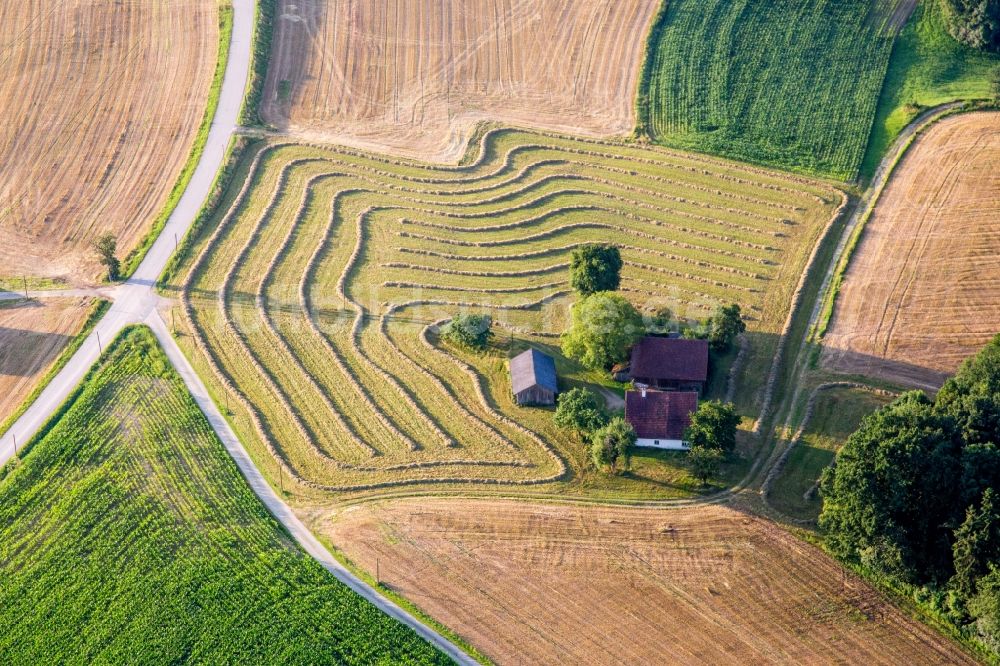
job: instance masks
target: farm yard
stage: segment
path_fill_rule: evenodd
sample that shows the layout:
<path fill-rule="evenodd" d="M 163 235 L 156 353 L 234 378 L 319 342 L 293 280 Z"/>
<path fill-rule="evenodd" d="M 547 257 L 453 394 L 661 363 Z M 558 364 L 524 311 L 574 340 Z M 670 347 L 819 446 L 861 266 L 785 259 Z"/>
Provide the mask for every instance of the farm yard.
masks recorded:
<path fill-rule="evenodd" d="M 980 349 L 1000 328 L 1000 303 L 996 297 L 1000 208 L 1000 113 L 961 114 L 941 121 L 921 135 L 905 157 L 875 207 L 845 275 L 830 327 L 824 338 L 823 366 L 839 372 L 872 376 L 906 386 L 936 389 L 961 361 Z"/>
<path fill-rule="evenodd" d="M 633 131 L 635 93 L 644 39 L 659 2 L 655 0 L 620 0 L 612 3 L 595 0 L 513 0 L 501 4 L 485 0 L 377 0 L 349 3 L 326 0 L 278 0 L 272 52 L 261 114 L 265 122 L 308 139 L 341 143 L 434 161 L 452 161 L 463 153 L 476 123 L 485 119 L 585 135 L 629 134 Z"/>
<path fill-rule="evenodd" d="M 909 617 L 854 575 L 846 575 L 834 560 L 768 521 L 726 507 L 708 506 L 669 510 L 544 505 L 530 502 L 429 499 L 367 503 L 316 515 L 313 526 L 358 566 L 372 573 L 378 560 L 382 584 L 410 599 L 497 663 L 578 664 L 633 663 L 724 664 L 772 663 L 975 664 L 956 644 Z"/>
<path fill-rule="evenodd" d="M 373 663 L 443 664 L 449 661 L 410 631 L 355 595 L 294 545 L 250 490 L 147 329 L 133 327 L 117 341 L 68 408 L 20 463 L 5 468 L 0 482 L 0 617 L 4 624 L 0 645 L 5 663 L 142 662 Z"/>
<path fill-rule="evenodd" d="M 749 314 L 751 349 L 739 379 L 738 404 L 755 417 L 794 290 L 813 247 L 841 200 L 841 193 L 825 185 L 704 157 L 511 130 L 496 130 L 482 137 L 482 150 L 464 167 L 437 167 L 337 148 L 264 143 L 249 151 L 240 168 L 241 189 L 229 193 L 223 211 L 206 226 L 172 288 L 182 291 L 189 336 L 181 339 L 215 379 L 217 391 L 238 410 L 233 424 L 263 459 L 276 458 L 282 475 L 309 496 L 334 491 L 366 491 L 412 484 L 536 487 L 567 479 L 585 466 L 583 449 L 553 427 L 550 411 L 514 408 L 505 369 L 506 354 L 530 343 L 557 354 L 558 334 L 565 328 L 571 301 L 567 265 L 571 249 L 586 242 L 611 241 L 623 248 L 623 293 L 645 311 L 667 306 L 683 317 L 706 316 L 717 303 L 739 300 Z M 461 351 L 438 339 L 437 326 L 459 312 L 486 311 L 494 317 L 497 339 L 485 357 Z M 560 370 L 570 382 L 587 381 L 586 373 L 560 357 Z M 638 484 L 631 493 L 676 493 L 669 483 Z"/>
<path fill-rule="evenodd" d="M 56 298 L 43 301 L 22 301 L 0 302 L 0 423 L 5 422 L 18 408 L 81 328 L 92 311 L 92 298 Z"/>
<path fill-rule="evenodd" d="M 847 180 L 855 178 L 865 152 L 894 41 L 917 1 L 911 0 L 774 0 L 767 2 L 718 0 L 671 0 L 655 32 L 641 90 L 640 127 L 655 140 L 668 145 Z"/>
<path fill-rule="evenodd" d="M 115 232 L 125 254 L 138 245 L 165 204 L 191 150 L 202 119 L 216 61 L 219 30 L 219 0 L 160 0 L 156 2 L 73 0 L 55 3 L 36 0 L 1 3 L 0 12 L 0 188 L 0 262 L 4 276 L 62 277 L 78 284 L 93 281 L 100 273 L 88 244 L 102 232 Z"/>

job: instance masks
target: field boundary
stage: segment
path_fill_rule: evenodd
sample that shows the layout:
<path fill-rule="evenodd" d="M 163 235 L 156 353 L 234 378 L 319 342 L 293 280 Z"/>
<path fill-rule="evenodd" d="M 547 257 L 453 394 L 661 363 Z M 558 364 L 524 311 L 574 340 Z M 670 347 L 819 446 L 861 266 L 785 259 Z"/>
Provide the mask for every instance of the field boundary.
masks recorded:
<path fill-rule="evenodd" d="M 112 305 L 112 301 L 105 299 L 97 299 L 81 328 L 28 395 L 21 402 L 18 408 L 0 424 L 0 436 L 7 432 L 10 427 L 30 406 L 59 372 L 70 360 Z"/>
<path fill-rule="evenodd" d="M 636 97 L 636 124 L 634 132 L 635 136 L 652 142 L 653 138 L 651 130 L 650 87 L 653 75 L 657 49 L 656 48 L 665 25 L 667 14 L 671 0 L 661 0 L 661 4 L 654 17 L 645 42 L 642 58 L 642 66 L 639 74 Z"/>
<path fill-rule="evenodd" d="M 220 34 L 216 67 L 211 84 L 203 117 L 188 157 L 162 209 L 155 219 L 150 229 L 142 238 L 139 243 L 126 257 L 123 262 L 122 272 L 123 280 L 131 277 L 142 262 L 165 227 L 192 178 L 208 140 L 209 132 L 219 104 L 223 80 L 227 68 L 233 30 L 233 8 L 230 0 L 219 6 L 219 20 Z"/>
<path fill-rule="evenodd" d="M 264 92 L 270 60 L 274 28 L 274 17 L 278 0 L 256 0 L 254 30 L 252 38 L 252 63 L 244 103 L 239 115 L 239 122 L 245 125 L 261 127 L 267 127 L 260 116 L 260 105 Z"/>

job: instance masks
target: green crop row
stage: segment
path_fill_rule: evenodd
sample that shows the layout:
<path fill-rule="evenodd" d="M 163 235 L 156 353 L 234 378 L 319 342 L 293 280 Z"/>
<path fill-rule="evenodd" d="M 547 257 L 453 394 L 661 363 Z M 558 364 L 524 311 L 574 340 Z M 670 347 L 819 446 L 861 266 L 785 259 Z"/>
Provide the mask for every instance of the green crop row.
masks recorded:
<path fill-rule="evenodd" d="M 147 328 L 129 328 L 112 344 L 80 390 L 0 483 L 0 619 L 6 629 L 0 634 L 0 651 L 6 664 L 69 663 L 267 663 L 424 664 L 449 662 L 417 635 L 350 591 L 294 545 L 250 490 Z"/>

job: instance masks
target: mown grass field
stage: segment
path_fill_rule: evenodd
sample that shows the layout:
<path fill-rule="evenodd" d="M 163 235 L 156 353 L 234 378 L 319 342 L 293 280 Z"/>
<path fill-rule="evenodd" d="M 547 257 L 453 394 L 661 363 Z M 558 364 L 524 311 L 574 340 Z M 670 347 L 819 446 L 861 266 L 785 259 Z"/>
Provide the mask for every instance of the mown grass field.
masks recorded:
<path fill-rule="evenodd" d="M 802 435 L 770 489 L 768 500 L 771 505 L 783 513 L 796 519 L 811 520 L 817 518 L 823 502 L 816 491 L 816 485 L 823 470 L 833 462 L 837 452 L 847 439 L 858 427 L 863 418 L 889 402 L 891 398 L 873 392 L 852 388 L 835 388 L 817 393 L 808 415 Z"/>
<path fill-rule="evenodd" d="M 147 329 L 131 328 L 116 341 L 68 407 L 19 462 L 7 467 L 0 483 L 0 649 L 5 664 L 76 663 L 449 663 L 409 629 L 385 616 L 333 578 L 293 543 L 251 492 Z"/>
<path fill-rule="evenodd" d="M 671 0 L 651 49 L 648 76 L 640 89 L 640 106 L 649 116 L 638 121 L 656 140 L 664 144 L 848 180 L 856 175 L 869 138 L 894 39 L 913 4 L 913 0 L 772 0 L 764 3 L 747 0 Z"/>
<path fill-rule="evenodd" d="M 912 17 L 897 39 L 879 101 L 872 135 L 861 169 L 862 178 L 870 178 L 890 145 L 902 129 L 925 108 L 957 100 L 988 99 L 997 95 L 996 81 L 1000 79 L 1000 57 L 962 45 L 948 34 L 939 0 L 923 0 L 916 8 Z"/>
<path fill-rule="evenodd" d="M 499 486 L 549 489 L 569 479 L 584 493 L 606 487 L 604 479 L 587 473 L 582 445 L 553 427 L 549 411 L 514 407 L 504 364 L 509 351 L 532 343 L 555 353 L 573 297 L 568 285 L 568 254 L 581 243 L 599 241 L 620 244 L 626 262 L 622 291 L 644 311 L 666 306 L 685 317 L 705 316 L 719 302 L 739 301 L 749 317 L 752 346 L 738 378 L 737 402 L 748 416 L 755 417 L 794 291 L 815 242 L 841 200 L 841 192 L 815 182 L 700 156 L 510 130 L 489 131 L 464 167 L 439 167 L 343 149 L 286 144 L 258 144 L 236 169 L 242 177 L 167 289 L 183 290 L 186 330 L 183 342 L 215 383 L 218 401 L 234 410 L 233 423 L 270 474 L 278 472 L 301 493 L 381 491 L 408 485 L 490 488 Z M 638 460 L 641 471 L 615 481 L 618 497 L 688 495 L 694 486 L 677 460 Z M 450 348 L 437 338 L 437 325 L 460 311 L 487 311 L 495 317 L 497 338 L 485 357 Z M 564 386 L 603 381 L 560 356 Z"/>

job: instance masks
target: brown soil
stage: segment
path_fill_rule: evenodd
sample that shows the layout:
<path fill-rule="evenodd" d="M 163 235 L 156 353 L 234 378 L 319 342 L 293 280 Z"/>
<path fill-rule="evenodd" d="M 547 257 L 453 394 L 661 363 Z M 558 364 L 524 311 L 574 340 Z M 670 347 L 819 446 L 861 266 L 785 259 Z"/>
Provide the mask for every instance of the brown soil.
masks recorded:
<path fill-rule="evenodd" d="M 159 0 L 155 2 L 92 0 L 26 0 L 0 3 L 0 264 L 4 275 L 66 276 L 76 281 L 90 280 L 99 272 L 88 243 L 106 230 L 117 234 L 123 256 L 137 244 L 163 206 L 187 158 L 203 114 L 216 60 L 218 37 L 217 0 Z"/>
<path fill-rule="evenodd" d="M 561 664 L 662 663 L 710 664 L 789 663 L 941 664 L 976 663 L 950 641 L 901 612 L 859 579 L 847 574 L 829 557 L 766 521 L 718 505 L 668 510 L 543 505 L 510 501 L 452 500 L 407 500 L 357 506 L 315 518 L 313 526 L 364 570 L 375 573 L 377 559 L 381 580 L 499 663 Z"/>
<path fill-rule="evenodd" d="M 77 334 L 89 314 L 92 300 L 87 298 L 58 298 L 16 303 L 8 302 L 0 303 L 0 421 L 4 420 L 17 409 L 70 340 Z"/>
<path fill-rule="evenodd" d="M 263 109 L 265 121 L 310 139 L 328 140 L 434 160 L 454 160 L 463 153 L 475 122 L 486 119 L 589 135 L 610 135 L 630 132 L 634 125 L 634 105 L 644 41 L 659 1 L 653 0 L 367 0 L 336 2 L 327 0 L 281 0 Z"/>
<path fill-rule="evenodd" d="M 876 208 L 845 277 L 830 330 L 825 339 L 824 365 L 839 371 L 871 375 L 908 385 L 935 389 L 967 357 L 971 355 L 1000 330 L 1000 180 L 1000 113 L 975 113 L 952 117 L 938 123 L 918 139 L 898 168 Z"/>

